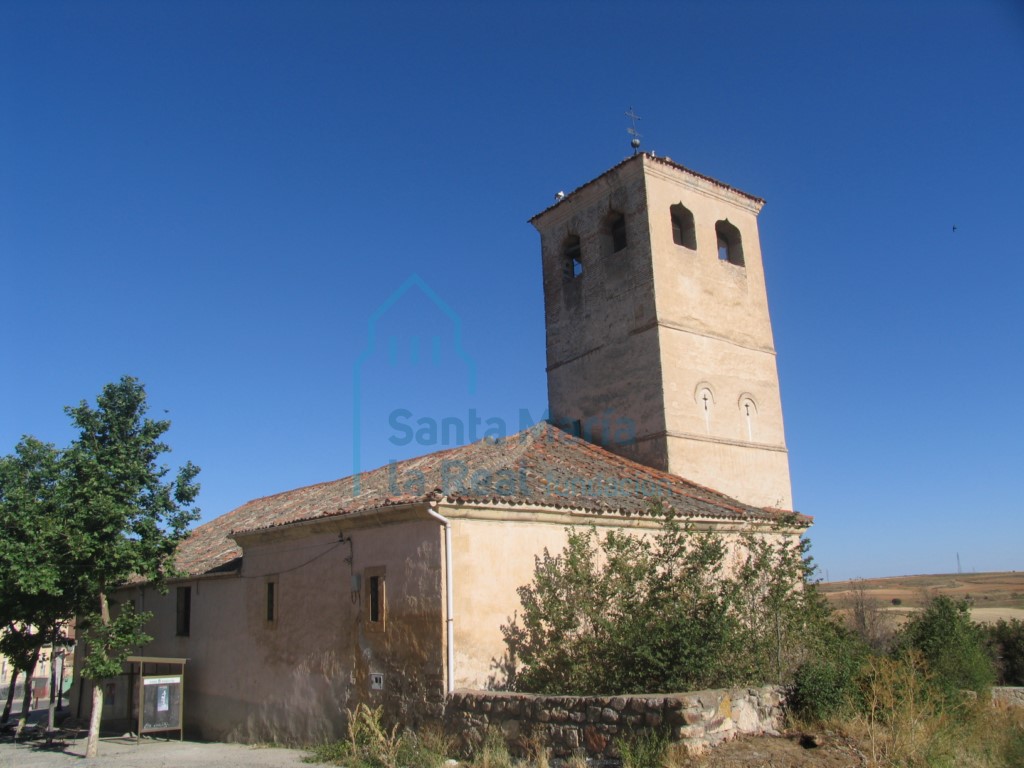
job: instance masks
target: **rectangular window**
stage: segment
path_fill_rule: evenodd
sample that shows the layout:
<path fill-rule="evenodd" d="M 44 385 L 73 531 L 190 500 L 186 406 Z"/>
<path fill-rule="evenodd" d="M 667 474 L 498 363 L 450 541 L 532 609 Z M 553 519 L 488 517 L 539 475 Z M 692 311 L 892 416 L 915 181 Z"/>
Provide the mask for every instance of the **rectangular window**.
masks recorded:
<path fill-rule="evenodd" d="M 275 591 L 276 583 L 272 581 L 266 583 L 266 620 L 269 622 L 274 622 L 276 618 Z"/>
<path fill-rule="evenodd" d="M 386 607 L 385 569 L 381 567 L 366 568 L 365 574 L 367 623 L 367 628 L 381 632 L 385 627 Z"/>
<path fill-rule="evenodd" d="M 179 636 L 190 636 L 191 604 L 191 587 L 177 587 L 177 607 L 176 634 Z"/>
<path fill-rule="evenodd" d="M 378 575 L 370 578 L 370 622 L 379 622 L 381 618 L 381 579 Z"/>

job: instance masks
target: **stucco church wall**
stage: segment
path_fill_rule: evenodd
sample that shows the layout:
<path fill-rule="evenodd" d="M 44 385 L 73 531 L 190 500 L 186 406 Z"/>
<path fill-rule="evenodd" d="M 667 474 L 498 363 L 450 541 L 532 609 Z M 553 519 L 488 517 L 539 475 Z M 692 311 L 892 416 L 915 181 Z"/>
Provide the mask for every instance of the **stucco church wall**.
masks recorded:
<path fill-rule="evenodd" d="M 151 588 L 125 590 L 119 595 L 154 613 L 147 631 L 157 639 L 138 652 L 147 655 L 185 658 L 185 720 L 187 733 L 204 738 L 249 742 L 311 743 L 344 736 L 345 710 L 362 701 L 372 705 L 385 704 L 387 717 L 413 725 L 427 717 L 429 705 L 439 714 L 444 696 L 443 676 L 442 549 L 440 528 L 434 520 L 412 520 L 399 525 L 345 528 L 346 541 L 339 542 L 339 526 L 318 531 L 297 527 L 250 538 L 245 545 L 244 567 L 240 575 L 174 582 L 163 597 Z M 385 627 L 372 626 L 368 620 L 366 569 L 385 574 Z M 176 603 L 178 586 L 191 587 L 191 624 L 189 637 L 176 637 Z M 267 582 L 275 582 L 275 621 L 267 621 Z M 373 674 L 382 675 L 382 690 L 373 690 Z M 360 584 L 353 584 L 353 574 L 363 577 Z"/>
<path fill-rule="evenodd" d="M 540 555 L 546 547 L 554 553 L 560 551 L 567 540 L 565 525 L 546 522 L 532 522 L 525 520 L 485 520 L 452 518 L 455 652 L 455 688 L 500 689 L 507 681 L 507 661 L 501 626 L 508 623 L 519 603 L 515 589 L 532 581 L 535 555 Z"/>
<path fill-rule="evenodd" d="M 567 540 L 570 525 L 581 529 L 594 524 L 600 534 L 609 527 L 640 535 L 654 534 L 660 526 L 655 519 L 584 515 L 574 516 L 517 510 L 515 520 L 486 519 L 486 510 L 472 510 L 473 518 L 465 517 L 467 510 L 441 508 L 441 512 L 452 520 L 455 621 L 455 687 L 459 689 L 500 690 L 508 683 L 509 661 L 501 627 L 508 624 L 521 605 L 517 589 L 532 582 L 536 557 L 541 555 L 546 547 L 553 555 L 560 553 Z M 714 526 L 725 538 L 735 557 L 739 547 L 740 530 L 719 522 Z M 771 532 L 758 535 L 777 541 L 792 534 Z"/>

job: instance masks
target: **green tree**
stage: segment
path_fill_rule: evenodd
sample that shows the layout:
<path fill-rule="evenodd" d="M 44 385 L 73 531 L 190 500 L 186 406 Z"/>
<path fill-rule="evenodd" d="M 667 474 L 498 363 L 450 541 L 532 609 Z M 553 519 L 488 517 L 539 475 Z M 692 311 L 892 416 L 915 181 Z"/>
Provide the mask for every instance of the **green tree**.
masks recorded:
<path fill-rule="evenodd" d="M 98 681 L 119 674 L 132 647 L 151 640 L 141 631 L 150 614 L 135 612 L 129 602 L 115 615 L 110 612 L 109 592 L 135 578 L 161 587 L 173 569 L 173 551 L 199 513 L 193 506 L 199 487 L 195 480 L 199 468 L 186 462 L 172 480 L 166 479 L 170 469 L 158 463 L 168 447 L 161 439 L 171 423 L 146 418 L 147 407 L 144 386 L 132 377 L 123 377 L 119 382 L 105 385 L 94 408 L 84 401 L 66 410 L 79 433 L 64 455 L 66 492 L 62 495 L 66 510 L 67 568 L 74 580 L 74 593 L 79 597 L 86 650 L 82 670 L 83 677 Z M 96 756 L 104 686 L 94 684 L 87 756 Z"/>
<path fill-rule="evenodd" d="M 954 600 L 946 595 L 933 598 L 922 612 L 912 617 L 897 640 L 897 655 L 912 650 L 919 652 L 925 661 L 937 687 L 950 704 L 963 701 L 962 690 L 969 690 L 982 693 L 992 685 L 995 677 L 994 667 L 985 645 L 985 637 L 982 628 L 971 620 L 969 606 L 966 600 Z"/>
<path fill-rule="evenodd" d="M 1001 618 L 997 623 L 987 628 L 988 640 L 989 645 L 996 660 L 1000 675 L 1000 684 L 1010 686 L 1024 686 L 1024 623 L 1019 619 L 1006 620 Z"/>
<path fill-rule="evenodd" d="M 533 583 L 519 588 L 522 610 L 503 631 L 515 674 L 511 684 L 520 690 L 578 695 L 684 690 L 742 683 L 788 680 L 822 633 L 808 630 L 812 623 L 829 621 L 829 610 L 808 579 L 812 566 L 804 545 L 792 537 L 741 537 L 733 560 L 722 535 L 690 530 L 666 514 L 661 529 L 640 537 L 613 531 L 600 538 L 595 529 L 569 530 L 567 545 L 558 556 L 546 551 L 536 560 Z"/>
<path fill-rule="evenodd" d="M 23 437 L 11 455 L 0 458 L 0 622 L 3 629 L 0 651 L 11 660 L 15 670 L 25 676 L 25 693 L 18 730 L 24 727 L 31 696 L 31 681 L 42 647 L 58 640 L 66 623 L 74 614 L 76 603 L 73 587 L 64 568 L 66 544 L 63 534 L 62 477 L 61 453 L 53 446 L 31 437 Z M 3 720 L 8 718 L 13 693 L 11 689 L 4 709 Z M 16 678 L 12 675 L 12 689 Z"/>
<path fill-rule="evenodd" d="M 837 630 L 830 607 L 813 580 L 815 570 L 809 540 L 790 537 L 775 539 L 746 535 L 740 539 L 742 556 L 734 575 L 735 585 L 731 587 L 733 610 L 739 616 L 736 662 L 741 667 L 734 673 L 741 679 L 782 684 L 791 681 L 795 670 L 810 659 L 831 651 Z"/>

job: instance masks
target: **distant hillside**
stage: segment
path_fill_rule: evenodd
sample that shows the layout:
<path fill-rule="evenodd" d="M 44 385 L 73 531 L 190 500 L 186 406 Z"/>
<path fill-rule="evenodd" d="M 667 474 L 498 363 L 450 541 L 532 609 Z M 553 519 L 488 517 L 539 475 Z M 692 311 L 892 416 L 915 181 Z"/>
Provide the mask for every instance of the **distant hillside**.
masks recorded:
<path fill-rule="evenodd" d="M 837 609 L 845 609 L 850 605 L 854 587 L 863 587 L 866 596 L 880 608 L 904 616 L 920 609 L 932 596 L 941 595 L 968 599 L 972 606 L 972 616 L 976 621 L 993 622 L 1001 618 L 1007 619 L 1016 618 L 1024 620 L 1024 571 L 959 574 L 917 575 L 821 583 L 820 589 Z"/>

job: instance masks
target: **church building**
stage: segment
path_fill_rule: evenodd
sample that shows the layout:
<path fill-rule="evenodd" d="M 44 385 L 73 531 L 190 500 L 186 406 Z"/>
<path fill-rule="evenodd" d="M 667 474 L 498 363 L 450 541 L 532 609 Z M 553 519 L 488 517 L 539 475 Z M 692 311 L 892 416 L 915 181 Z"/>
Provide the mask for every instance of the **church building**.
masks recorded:
<path fill-rule="evenodd" d="M 389 719 L 415 725 L 441 716 L 447 696 L 457 689 L 501 688 L 508 665 L 501 630 L 520 606 L 516 589 L 532 580 L 535 555 L 563 548 L 570 525 L 643 532 L 661 525 L 653 506 L 669 508 L 695 527 L 733 539 L 742 534 L 797 537 L 811 521 L 794 514 L 776 364 L 757 226 L 762 200 L 653 154 L 638 153 L 570 193 L 531 220 L 541 237 L 550 421 L 500 440 L 487 439 L 349 477 L 254 500 L 197 528 L 178 548 L 177 565 L 182 574 L 164 595 L 145 584 L 122 588 L 116 598 L 155 615 L 145 630 L 155 639 L 141 651 L 147 656 L 183 659 L 185 732 L 207 739 L 312 743 L 344 736 L 345 710 L 360 702 L 384 706 Z M 126 675 L 108 684 L 104 719 L 135 718 L 137 678 Z M 85 718 L 91 696 L 72 692 L 73 713 Z M 415 489 L 394 484 L 395 472 L 423 478 Z"/>

